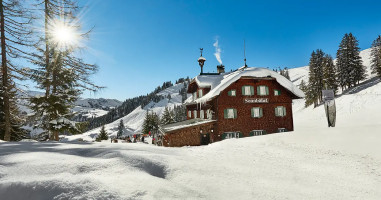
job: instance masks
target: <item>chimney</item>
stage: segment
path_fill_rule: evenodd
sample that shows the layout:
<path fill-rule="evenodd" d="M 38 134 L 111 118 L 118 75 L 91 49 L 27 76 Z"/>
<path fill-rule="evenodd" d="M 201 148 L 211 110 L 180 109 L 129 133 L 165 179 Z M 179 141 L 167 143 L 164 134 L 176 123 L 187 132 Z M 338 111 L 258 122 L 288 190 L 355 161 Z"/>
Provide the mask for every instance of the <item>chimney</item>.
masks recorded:
<path fill-rule="evenodd" d="M 217 65 L 217 71 L 219 74 L 224 73 L 225 73 L 225 69 L 224 65 L 220 64 L 222 65 Z"/>

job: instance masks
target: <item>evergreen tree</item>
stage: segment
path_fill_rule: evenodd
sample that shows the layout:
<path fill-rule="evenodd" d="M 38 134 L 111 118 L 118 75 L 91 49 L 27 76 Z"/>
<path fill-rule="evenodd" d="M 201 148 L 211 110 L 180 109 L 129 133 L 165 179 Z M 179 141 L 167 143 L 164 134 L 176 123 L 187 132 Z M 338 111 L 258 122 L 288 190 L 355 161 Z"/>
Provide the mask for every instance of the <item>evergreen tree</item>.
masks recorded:
<path fill-rule="evenodd" d="M 185 121 L 186 119 L 186 107 L 183 105 L 178 105 L 180 106 L 175 106 L 174 109 L 174 122 L 178 122 Z"/>
<path fill-rule="evenodd" d="M 307 90 L 307 87 L 304 81 L 305 80 L 301 80 L 301 82 L 299 86 L 300 89 L 304 92 L 308 91 Z"/>
<path fill-rule="evenodd" d="M 325 55 L 323 59 L 324 59 L 323 66 L 323 78 L 325 89 L 332 89 L 334 92 L 336 94 L 338 87 L 336 76 L 336 72 L 335 65 L 334 65 L 332 57 L 329 55 Z"/>
<path fill-rule="evenodd" d="M 118 139 L 121 138 L 124 132 L 125 128 L 124 124 L 122 119 L 121 119 L 119 124 L 118 127 L 117 137 Z"/>
<path fill-rule="evenodd" d="M 381 36 L 379 35 L 376 40 L 374 40 L 372 44 L 371 55 L 371 65 L 372 73 L 376 74 L 377 76 L 381 77 Z"/>
<path fill-rule="evenodd" d="M 104 127 L 103 125 L 98 136 L 96 139 L 96 141 L 100 142 L 102 140 L 108 140 L 109 136 L 108 138 L 108 134 L 105 129 L 105 125 Z"/>
<path fill-rule="evenodd" d="M 154 112 L 150 113 L 147 111 L 145 119 L 143 123 L 143 127 L 142 131 L 144 134 L 148 134 L 151 131 L 155 131 L 159 129 L 160 121 L 160 120 L 159 116 L 155 113 Z"/>
<path fill-rule="evenodd" d="M 151 119 L 149 114 L 147 110 L 146 112 L 145 119 L 144 119 L 142 132 L 145 134 L 148 134 L 150 130 L 150 123 Z"/>
<path fill-rule="evenodd" d="M 32 33 L 29 27 L 31 23 L 31 14 L 22 4 L 23 2 L 19 0 L 0 0 L 0 23 L 1 69 L 0 98 L 2 98 L 2 103 L 0 113 L 1 113 L 0 130 L 4 130 L 1 136 L 5 141 L 16 140 L 25 137 L 24 131 L 20 129 L 23 121 L 20 117 L 17 105 L 16 104 L 16 92 L 18 89 L 16 86 L 16 80 L 23 80 L 28 70 L 23 69 L 16 63 L 23 63 L 21 62 L 14 62 L 14 59 L 24 59 L 28 57 L 28 53 L 24 50 L 31 46 L 31 37 Z"/>
<path fill-rule="evenodd" d="M 349 88 L 358 84 L 362 80 L 366 79 L 366 72 L 365 68 L 362 64 L 362 61 L 360 55 L 360 49 L 358 46 L 358 42 L 356 38 L 350 33 L 349 34 L 345 34 L 340 44 L 336 55 L 337 59 L 336 66 L 337 66 L 338 82 L 343 91 L 345 87 Z"/>
<path fill-rule="evenodd" d="M 317 50 L 312 52 L 309 65 L 309 81 L 306 91 L 306 107 L 312 104 L 313 104 L 315 108 L 322 100 L 322 95 L 321 93 L 324 88 L 323 71 L 324 57 L 325 53 L 321 50 L 319 49 Z"/>
<path fill-rule="evenodd" d="M 41 0 L 40 5 L 45 5 L 41 9 L 45 17 L 45 37 L 40 39 L 39 43 L 35 45 L 37 52 L 33 54 L 34 59 L 31 61 L 40 68 L 33 70 L 32 79 L 37 83 L 39 88 L 45 90 L 45 96 L 39 97 L 35 97 L 31 99 L 32 104 L 31 108 L 35 113 L 35 118 L 38 123 L 38 127 L 43 128 L 49 136 L 54 136 L 54 140 L 58 140 L 59 133 L 67 131 L 74 132 L 78 131 L 74 122 L 70 120 L 72 117 L 71 108 L 83 90 L 88 90 L 95 91 L 101 88 L 92 83 L 88 77 L 97 71 L 97 66 L 85 63 L 81 58 L 77 57 L 77 52 L 83 48 L 74 41 L 62 41 L 58 38 L 53 37 L 54 29 L 58 27 L 64 27 L 72 32 L 76 38 L 83 39 L 89 35 L 80 33 L 80 25 L 75 23 L 79 21 L 75 15 L 78 9 L 75 0 Z"/>
<path fill-rule="evenodd" d="M 172 111 L 173 110 L 171 110 L 167 107 L 166 106 L 163 114 L 163 115 L 161 119 L 161 124 L 164 125 L 174 123 L 174 115 Z"/>

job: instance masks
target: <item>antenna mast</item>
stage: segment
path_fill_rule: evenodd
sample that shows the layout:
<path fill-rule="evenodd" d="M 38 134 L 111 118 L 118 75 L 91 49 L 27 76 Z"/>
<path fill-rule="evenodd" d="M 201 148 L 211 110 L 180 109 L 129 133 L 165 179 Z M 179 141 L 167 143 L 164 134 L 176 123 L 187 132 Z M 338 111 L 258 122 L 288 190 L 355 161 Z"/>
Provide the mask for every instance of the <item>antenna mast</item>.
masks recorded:
<path fill-rule="evenodd" d="M 246 60 L 245 46 L 245 39 L 244 42 L 244 63 L 245 69 L 247 67 Z"/>

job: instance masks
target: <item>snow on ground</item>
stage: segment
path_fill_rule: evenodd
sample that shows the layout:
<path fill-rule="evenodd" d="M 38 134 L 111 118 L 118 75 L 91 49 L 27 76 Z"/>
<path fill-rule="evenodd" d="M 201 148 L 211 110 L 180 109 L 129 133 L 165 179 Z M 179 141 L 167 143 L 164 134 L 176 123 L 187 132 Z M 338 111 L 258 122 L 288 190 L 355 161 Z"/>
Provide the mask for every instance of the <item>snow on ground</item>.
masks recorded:
<path fill-rule="evenodd" d="M 0 143 L 0 196 L 4 199 L 211 199 L 380 199 L 381 195 L 381 149 L 379 112 L 381 108 L 381 84 L 379 79 L 372 79 L 366 83 L 336 98 L 337 112 L 337 127 L 328 129 L 323 106 L 303 108 L 303 100 L 294 101 L 294 117 L 295 131 L 291 132 L 236 139 L 231 139 L 199 147 L 168 148 L 139 143 L 110 143 L 106 141 L 101 143 L 60 143 L 52 142 Z"/>

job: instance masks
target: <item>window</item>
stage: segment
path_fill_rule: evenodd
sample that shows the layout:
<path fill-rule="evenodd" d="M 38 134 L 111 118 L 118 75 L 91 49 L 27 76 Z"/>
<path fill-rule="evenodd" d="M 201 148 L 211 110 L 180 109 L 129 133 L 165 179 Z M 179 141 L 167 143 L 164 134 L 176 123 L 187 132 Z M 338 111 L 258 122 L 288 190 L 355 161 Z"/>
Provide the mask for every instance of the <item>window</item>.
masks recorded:
<path fill-rule="evenodd" d="M 257 86 L 257 91 L 258 95 L 265 96 L 265 95 L 269 95 L 269 90 L 267 86 Z"/>
<path fill-rule="evenodd" d="M 242 95 L 249 96 L 254 95 L 254 87 L 252 86 L 242 86 Z"/>
<path fill-rule="evenodd" d="M 195 109 L 193 112 L 194 118 L 197 118 L 197 111 Z"/>
<path fill-rule="evenodd" d="M 192 115 L 191 111 L 188 111 L 188 117 L 191 118 L 192 116 Z"/>
<path fill-rule="evenodd" d="M 261 118 L 263 116 L 263 112 L 262 108 L 258 107 L 253 107 L 251 110 L 251 116 L 254 118 Z"/>
<path fill-rule="evenodd" d="M 193 100 L 196 100 L 197 98 L 197 92 L 194 92 L 193 95 Z"/>
<path fill-rule="evenodd" d="M 227 133 L 223 133 L 222 138 L 225 139 L 237 138 L 241 138 L 242 137 L 242 133 L 238 132 L 225 132 Z"/>
<path fill-rule="evenodd" d="M 228 96 L 236 96 L 236 90 L 231 90 L 229 91 L 228 92 Z"/>
<path fill-rule="evenodd" d="M 274 96 L 280 96 L 281 93 L 280 90 L 274 90 Z"/>
<path fill-rule="evenodd" d="M 203 95 L 203 90 L 201 89 L 199 89 L 198 93 L 199 91 L 198 96 L 200 99 Z"/>
<path fill-rule="evenodd" d="M 207 113 L 207 119 L 212 119 L 212 112 L 209 108 L 206 113 Z"/>
<path fill-rule="evenodd" d="M 287 129 L 285 128 L 278 128 L 278 132 L 280 133 L 281 132 L 287 132 Z"/>
<path fill-rule="evenodd" d="M 204 119 L 204 110 L 200 110 L 200 118 L 203 119 Z"/>
<path fill-rule="evenodd" d="M 232 108 L 227 108 L 229 109 L 225 109 L 224 112 L 224 118 L 227 119 L 233 119 L 237 118 L 237 110 Z"/>
<path fill-rule="evenodd" d="M 266 133 L 266 131 L 264 130 L 254 130 L 249 133 L 250 136 L 254 136 L 265 135 Z"/>
<path fill-rule="evenodd" d="M 286 116 L 286 108 L 283 106 L 279 106 L 275 108 L 275 116 L 280 116 L 281 117 Z"/>

